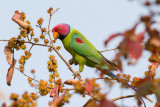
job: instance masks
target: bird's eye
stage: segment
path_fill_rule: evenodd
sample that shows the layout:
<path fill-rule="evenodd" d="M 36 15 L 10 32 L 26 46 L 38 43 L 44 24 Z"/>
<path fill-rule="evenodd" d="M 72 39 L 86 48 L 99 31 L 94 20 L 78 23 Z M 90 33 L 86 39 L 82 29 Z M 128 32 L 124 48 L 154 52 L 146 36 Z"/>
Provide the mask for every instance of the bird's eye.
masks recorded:
<path fill-rule="evenodd" d="M 59 31 L 60 30 L 63 28 L 59 27 Z"/>

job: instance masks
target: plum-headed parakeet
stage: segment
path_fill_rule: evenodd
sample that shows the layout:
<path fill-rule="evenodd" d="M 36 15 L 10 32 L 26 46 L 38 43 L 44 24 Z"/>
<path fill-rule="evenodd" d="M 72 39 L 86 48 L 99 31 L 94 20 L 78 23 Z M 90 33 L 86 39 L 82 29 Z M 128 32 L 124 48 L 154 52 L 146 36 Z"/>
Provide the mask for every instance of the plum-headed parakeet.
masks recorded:
<path fill-rule="evenodd" d="M 67 24 L 58 24 L 58 25 L 54 27 L 52 31 L 54 32 L 58 32 L 59 36 L 58 37 L 62 42 L 64 46 L 64 47 L 72 56 L 76 63 L 77 62 L 79 65 L 79 71 L 82 72 L 84 67 L 84 65 L 86 65 L 90 67 L 95 67 L 101 70 L 108 70 L 108 72 L 106 72 L 106 74 L 117 79 L 117 76 L 110 72 L 112 70 L 116 70 L 117 68 L 116 64 L 115 64 L 104 57 L 89 41 L 78 31 L 69 25 Z"/>

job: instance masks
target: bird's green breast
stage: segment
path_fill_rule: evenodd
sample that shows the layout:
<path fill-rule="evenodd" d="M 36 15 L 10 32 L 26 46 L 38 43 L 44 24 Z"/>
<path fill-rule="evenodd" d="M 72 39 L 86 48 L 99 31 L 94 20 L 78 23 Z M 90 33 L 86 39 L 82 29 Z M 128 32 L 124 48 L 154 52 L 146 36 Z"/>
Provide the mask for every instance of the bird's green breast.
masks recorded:
<path fill-rule="evenodd" d="M 66 38 L 62 40 L 62 42 L 64 46 L 65 49 L 70 53 L 72 53 L 72 50 L 70 46 L 71 39 L 71 35 L 69 34 Z"/>
<path fill-rule="evenodd" d="M 78 31 L 72 28 L 70 32 L 65 39 L 62 40 L 62 42 L 64 46 L 64 47 L 75 59 L 75 55 L 77 55 L 77 53 L 72 49 L 70 44 L 71 42 L 71 35 L 74 33 L 80 33 Z"/>
<path fill-rule="evenodd" d="M 70 45 L 71 41 L 71 35 L 74 33 L 81 33 L 71 27 L 70 33 L 67 35 L 67 37 L 62 40 L 62 42 L 64 46 L 65 49 L 72 55 L 76 54 L 75 53 L 75 52 L 71 47 Z"/>

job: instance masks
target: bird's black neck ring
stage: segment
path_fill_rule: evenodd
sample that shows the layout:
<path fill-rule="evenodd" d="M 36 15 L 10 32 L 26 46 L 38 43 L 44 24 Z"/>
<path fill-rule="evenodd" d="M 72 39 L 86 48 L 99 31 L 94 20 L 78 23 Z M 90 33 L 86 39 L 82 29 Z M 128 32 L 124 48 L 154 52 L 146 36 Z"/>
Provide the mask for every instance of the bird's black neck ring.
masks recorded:
<path fill-rule="evenodd" d="M 59 35 L 59 39 L 62 40 L 66 37 L 68 37 L 60 34 Z"/>

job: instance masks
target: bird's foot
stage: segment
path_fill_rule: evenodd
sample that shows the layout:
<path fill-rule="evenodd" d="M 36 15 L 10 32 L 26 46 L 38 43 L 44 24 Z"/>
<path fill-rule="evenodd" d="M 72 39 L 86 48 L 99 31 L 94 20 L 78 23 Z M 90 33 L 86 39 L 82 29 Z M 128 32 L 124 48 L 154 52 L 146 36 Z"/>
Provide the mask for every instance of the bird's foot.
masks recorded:
<path fill-rule="evenodd" d="M 69 60 L 69 64 L 72 65 L 73 64 L 77 65 L 78 64 L 73 58 Z"/>
<path fill-rule="evenodd" d="M 75 79 L 78 75 L 81 79 L 80 71 L 77 71 L 73 74 L 74 78 Z"/>
<path fill-rule="evenodd" d="M 69 60 L 69 64 L 71 65 L 75 62 L 72 60 L 74 60 L 73 58 Z"/>

